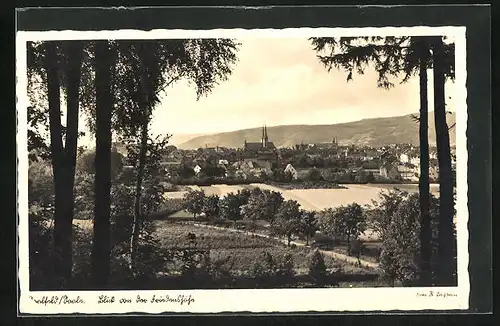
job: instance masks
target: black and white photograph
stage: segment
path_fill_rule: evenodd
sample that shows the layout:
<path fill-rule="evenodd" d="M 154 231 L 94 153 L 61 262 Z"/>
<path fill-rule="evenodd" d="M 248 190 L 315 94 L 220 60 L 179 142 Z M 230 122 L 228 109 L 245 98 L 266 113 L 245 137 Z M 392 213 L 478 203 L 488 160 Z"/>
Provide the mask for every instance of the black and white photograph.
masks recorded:
<path fill-rule="evenodd" d="M 391 27 L 385 28 L 307 28 L 260 30 L 203 30 L 18 32 L 17 38 L 19 199 L 19 275 L 22 311 L 42 314 L 61 313 L 283 311 L 466 309 L 468 302 L 467 184 L 465 27 Z M 338 302 L 324 299 L 337 293 L 343 297 Z"/>

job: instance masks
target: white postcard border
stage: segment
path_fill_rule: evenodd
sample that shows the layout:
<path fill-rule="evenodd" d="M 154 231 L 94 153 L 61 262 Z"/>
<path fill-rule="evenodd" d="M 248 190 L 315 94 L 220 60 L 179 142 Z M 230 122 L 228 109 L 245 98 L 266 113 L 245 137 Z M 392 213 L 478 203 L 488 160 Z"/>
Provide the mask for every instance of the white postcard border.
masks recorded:
<path fill-rule="evenodd" d="M 468 231 L 467 162 L 466 131 L 467 127 L 466 50 L 465 27 L 417 27 L 347 28 L 236 29 L 194 30 L 160 30 L 144 31 L 130 30 L 108 31 L 77 31 L 17 32 L 16 41 L 17 144 L 18 166 L 18 251 L 20 295 L 19 308 L 20 313 L 39 314 L 62 314 L 83 313 L 88 314 L 189 312 L 194 313 L 238 312 L 373 311 L 399 310 L 403 311 L 467 309 L 470 289 L 468 269 Z M 457 196 L 458 286 L 450 288 L 361 288 L 317 289 L 283 289 L 261 290 L 249 289 L 239 290 L 91 291 L 29 291 L 28 213 L 28 191 L 27 110 L 28 104 L 26 74 L 26 41 L 93 39 L 154 39 L 177 38 L 235 38 L 347 36 L 389 36 L 423 36 L 444 35 L 453 37 L 455 42 L 456 77 L 454 85 L 457 106 L 456 110 Z M 97 303 L 101 295 L 115 298 L 113 303 Z M 139 296 L 147 302 L 137 302 Z M 153 303 L 153 296 L 161 301 Z M 81 303 L 70 303 L 71 299 Z"/>

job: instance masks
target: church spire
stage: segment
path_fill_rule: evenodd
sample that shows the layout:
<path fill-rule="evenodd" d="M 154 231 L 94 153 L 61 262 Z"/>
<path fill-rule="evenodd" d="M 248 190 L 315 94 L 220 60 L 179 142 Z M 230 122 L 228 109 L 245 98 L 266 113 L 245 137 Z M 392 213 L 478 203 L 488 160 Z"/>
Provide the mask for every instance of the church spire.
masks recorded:
<path fill-rule="evenodd" d="M 265 140 L 264 146 L 267 147 L 268 145 L 268 139 L 267 130 L 267 126 L 265 123 L 264 128 L 264 142 Z"/>

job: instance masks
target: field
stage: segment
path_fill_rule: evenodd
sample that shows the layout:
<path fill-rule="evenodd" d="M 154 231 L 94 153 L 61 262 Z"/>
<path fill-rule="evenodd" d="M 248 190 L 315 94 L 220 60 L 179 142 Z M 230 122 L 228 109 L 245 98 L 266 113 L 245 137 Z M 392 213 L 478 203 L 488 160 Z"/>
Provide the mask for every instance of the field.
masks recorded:
<path fill-rule="evenodd" d="M 289 190 L 265 184 L 253 184 L 249 185 L 220 185 L 204 186 L 200 187 L 196 186 L 191 186 L 192 189 L 198 190 L 202 190 L 208 195 L 212 195 L 225 196 L 226 194 L 247 188 L 254 187 L 280 192 L 286 200 L 294 200 L 298 202 L 304 210 L 321 210 L 327 208 L 350 204 L 355 202 L 361 205 L 371 205 L 373 200 L 377 201 L 381 191 L 397 188 L 411 192 L 418 192 L 418 185 L 392 184 L 384 184 L 362 185 L 354 184 L 344 185 L 346 189 L 295 189 Z M 165 198 L 181 198 L 186 192 L 170 192 L 165 194 Z M 433 184 L 430 189 L 433 194 L 438 195 L 439 191 L 438 185 Z"/>
<path fill-rule="evenodd" d="M 248 235 L 240 233 L 229 233 L 228 231 L 198 227 L 191 224 L 183 224 L 165 221 L 155 221 L 156 233 L 159 239 L 159 244 L 161 248 L 167 250 L 196 249 L 209 250 L 211 259 L 215 260 L 230 257 L 232 264 L 232 272 L 236 274 L 245 274 L 253 268 L 255 262 L 263 260 L 263 251 L 269 252 L 276 261 L 280 262 L 285 254 L 291 253 L 297 275 L 306 274 L 308 266 L 308 256 L 310 252 L 310 248 L 300 247 L 287 247 L 282 243 L 277 240 Z M 359 274 L 373 273 L 373 270 L 365 268 L 358 267 L 338 261 L 331 257 L 324 255 L 326 267 L 332 271 L 338 271 L 340 270 L 344 273 Z M 196 241 L 191 241 L 187 236 L 188 232 L 196 234 Z M 179 268 L 174 264 L 169 267 L 173 270 Z"/>

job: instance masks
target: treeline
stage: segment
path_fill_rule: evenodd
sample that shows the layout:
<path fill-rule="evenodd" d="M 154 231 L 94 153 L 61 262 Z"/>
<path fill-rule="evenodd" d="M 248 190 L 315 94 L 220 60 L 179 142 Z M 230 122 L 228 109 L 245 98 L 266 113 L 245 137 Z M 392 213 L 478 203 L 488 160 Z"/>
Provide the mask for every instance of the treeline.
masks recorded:
<path fill-rule="evenodd" d="M 281 193 L 255 188 L 231 193 L 221 198 L 216 195 L 206 196 L 203 191 L 191 191 L 185 195 L 185 206 L 195 219 L 226 227 L 237 227 L 237 221 L 245 221 L 249 223 L 249 232 L 263 232 L 270 235 L 285 238 L 289 246 L 294 239 L 304 237 L 307 246 L 318 230 L 326 235 L 346 241 L 347 245 L 346 254 L 359 257 L 364 248 L 358 237 L 370 228 L 378 235 L 380 243 L 378 259 L 383 280 L 393 285 L 415 286 L 419 284 L 421 270 L 419 265 L 420 253 L 420 243 L 419 232 L 420 226 L 419 195 L 410 193 L 397 189 L 381 193 L 379 201 L 368 207 L 363 207 L 356 203 L 315 212 L 303 210 L 296 201 L 283 199 Z M 431 193 L 431 226 L 432 236 L 431 240 L 432 252 L 431 268 L 436 271 L 438 264 L 437 258 L 438 238 L 439 202 Z M 258 226 L 261 220 L 269 223 L 268 227 Z M 330 240 L 318 238 L 315 244 Z"/>
<path fill-rule="evenodd" d="M 82 186 L 91 186 L 83 192 L 93 197 L 90 203 L 92 217 L 91 262 L 90 273 L 93 287 L 99 289 L 107 287 L 113 270 L 111 259 L 113 254 L 112 219 L 124 214 L 133 221 L 129 225 L 128 241 L 122 238 L 122 243 L 128 243 L 128 268 L 133 275 L 139 275 L 139 261 L 141 257 L 140 240 L 144 217 L 153 206 L 148 204 L 162 196 L 162 189 L 158 182 L 159 178 L 153 170 L 160 171 L 158 154 L 165 156 L 157 147 L 164 147 L 169 137 L 152 138 L 149 132 L 149 124 L 161 94 L 167 86 L 182 79 L 188 80 L 195 87 L 198 98 L 207 94 L 220 82 L 226 80 L 235 62 L 239 44 L 230 39 L 172 39 L 168 40 L 120 40 L 27 42 L 28 95 L 31 103 L 28 109 L 28 144 L 31 160 L 49 158 L 51 167 L 53 201 L 38 215 L 53 222 L 49 259 L 52 271 L 38 281 L 51 281 L 57 288 L 65 288 L 74 278 L 73 246 L 74 238 L 73 221 L 78 204 L 75 188 L 80 186 L 76 170 L 77 148 L 79 133 L 79 116 L 83 113 L 89 128 L 95 139 L 94 173 L 83 181 Z M 129 146 L 129 164 L 134 170 L 127 175 L 112 176 L 112 141 L 114 137 Z M 63 103 L 66 107 L 65 124 L 60 123 Z M 36 237 L 44 231 L 34 228 L 29 237 Z M 30 198 L 30 202 L 36 202 L 39 198 Z M 35 239 L 29 250 L 37 245 Z M 33 254 L 40 253 L 34 249 Z"/>

